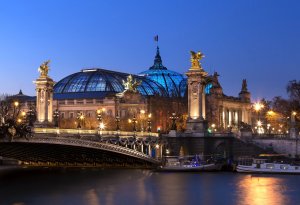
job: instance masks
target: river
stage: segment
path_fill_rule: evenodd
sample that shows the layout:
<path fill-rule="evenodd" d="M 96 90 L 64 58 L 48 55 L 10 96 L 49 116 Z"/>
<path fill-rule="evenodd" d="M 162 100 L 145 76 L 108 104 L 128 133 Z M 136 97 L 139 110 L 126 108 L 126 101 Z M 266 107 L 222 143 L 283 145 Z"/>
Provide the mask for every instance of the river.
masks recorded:
<path fill-rule="evenodd" d="M 181 205 L 187 204 L 220 205 L 232 205 L 236 204 L 241 205 L 295 205 L 300 204 L 300 175 L 255 175 L 226 172 L 202 173 L 163 173 L 153 172 L 149 170 L 123 169 L 70 169 L 29 168 L 25 169 L 0 169 L 0 205 L 115 205 L 158 205 L 162 204 Z"/>

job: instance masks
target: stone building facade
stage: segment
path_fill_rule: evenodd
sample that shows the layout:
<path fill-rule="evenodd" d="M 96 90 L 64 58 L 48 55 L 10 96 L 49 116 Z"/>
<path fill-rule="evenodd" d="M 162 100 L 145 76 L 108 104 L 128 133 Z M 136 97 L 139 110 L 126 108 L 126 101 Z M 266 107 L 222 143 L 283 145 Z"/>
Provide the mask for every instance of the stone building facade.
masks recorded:
<path fill-rule="evenodd" d="M 170 117 L 174 112 L 178 118 L 178 122 L 182 123 L 177 129 L 186 129 L 185 121 L 188 115 L 188 102 L 187 77 L 174 71 L 169 70 L 163 65 L 159 50 L 159 48 L 157 48 L 153 66 L 137 75 L 135 75 L 98 68 L 86 69 L 69 75 L 54 84 L 53 90 L 53 99 L 47 99 L 48 105 L 52 104 L 51 109 L 48 109 L 48 121 L 52 122 L 56 119 L 49 116 L 56 111 L 60 127 L 68 128 L 76 128 L 79 123 L 83 124 L 86 129 L 97 129 L 99 123 L 97 120 L 97 110 L 100 110 L 104 120 L 107 124 L 107 129 L 115 129 L 116 120 L 117 116 L 120 120 L 121 129 L 126 130 L 130 130 L 132 125 L 127 122 L 135 116 L 137 119 L 137 130 L 146 130 L 150 120 L 152 131 L 166 131 L 170 129 L 171 122 Z M 218 79 L 218 74 L 214 73 L 213 75 L 203 76 L 203 90 L 201 99 L 205 99 L 206 105 L 203 109 L 202 114 L 203 119 L 208 121 L 208 126 L 214 128 L 211 130 L 222 131 L 237 129 L 240 121 L 251 125 L 251 107 L 250 94 L 247 89 L 247 81 L 243 80 L 242 88 L 238 97 L 233 97 L 225 95 Z M 128 76 L 131 76 L 133 81 L 137 83 L 135 88 L 136 92 L 119 95 L 127 90 Z M 38 93 L 37 100 L 37 109 L 40 105 L 41 97 Z M 84 115 L 84 122 L 80 122 L 78 116 Z M 40 84 L 37 84 L 37 89 L 39 90 Z M 150 113 L 152 119 L 148 119 Z M 41 114 L 37 115 L 39 120 Z M 50 98 L 52 97 L 51 93 L 49 93 Z"/>

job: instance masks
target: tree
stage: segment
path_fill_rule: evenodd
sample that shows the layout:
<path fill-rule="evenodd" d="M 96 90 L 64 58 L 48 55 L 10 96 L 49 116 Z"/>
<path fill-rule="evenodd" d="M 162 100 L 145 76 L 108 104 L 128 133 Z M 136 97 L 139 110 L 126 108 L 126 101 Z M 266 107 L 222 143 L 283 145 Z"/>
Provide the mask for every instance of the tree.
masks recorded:
<path fill-rule="evenodd" d="M 300 110 L 300 81 L 293 80 L 288 82 L 286 89 L 289 97 L 288 99 L 285 99 L 279 96 L 274 97 L 271 104 L 271 108 L 272 112 L 267 112 L 267 116 L 268 122 L 272 123 L 272 126 L 276 128 L 278 130 L 288 130 L 290 125 L 290 118 L 292 113 L 295 112 L 297 113 L 296 118 L 296 120 L 299 119 Z M 295 125 L 299 128 L 299 123 Z"/>
<path fill-rule="evenodd" d="M 290 80 L 286 88 L 288 94 L 290 98 L 290 100 L 294 100 L 300 102 L 300 81 L 292 80 L 291 82 Z"/>
<path fill-rule="evenodd" d="M 21 111 L 21 107 L 20 103 L 16 101 L 14 102 L 11 101 L 6 98 L 5 98 L 1 100 L 0 101 L 0 138 L 8 139 L 11 140 L 15 137 L 23 137 L 27 138 L 32 135 L 31 134 L 31 130 L 30 126 L 27 125 L 26 114 L 25 112 L 19 112 Z"/>

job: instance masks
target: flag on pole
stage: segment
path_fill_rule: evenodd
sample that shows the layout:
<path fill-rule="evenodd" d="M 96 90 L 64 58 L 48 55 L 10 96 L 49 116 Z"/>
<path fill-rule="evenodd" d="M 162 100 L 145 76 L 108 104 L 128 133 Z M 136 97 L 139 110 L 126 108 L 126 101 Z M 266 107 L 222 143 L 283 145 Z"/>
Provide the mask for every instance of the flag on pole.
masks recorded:
<path fill-rule="evenodd" d="M 158 42 L 158 35 L 157 35 L 155 36 L 154 37 L 154 41 Z"/>

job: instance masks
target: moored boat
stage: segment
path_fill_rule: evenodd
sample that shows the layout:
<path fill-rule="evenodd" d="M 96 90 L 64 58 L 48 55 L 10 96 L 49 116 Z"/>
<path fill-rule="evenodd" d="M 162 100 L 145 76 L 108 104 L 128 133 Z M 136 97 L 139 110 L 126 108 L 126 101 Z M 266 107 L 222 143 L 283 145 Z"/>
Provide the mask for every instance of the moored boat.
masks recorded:
<path fill-rule="evenodd" d="M 197 156 L 187 156 L 181 157 L 175 156 L 165 157 L 165 161 L 164 165 L 158 167 L 156 171 L 173 171 L 177 172 L 203 171 L 217 171 L 221 169 L 221 164 L 216 163 L 211 160 L 205 161 L 201 160 L 199 156 L 195 155 Z"/>
<path fill-rule="evenodd" d="M 287 174 L 300 174 L 300 164 L 297 164 L 286 159 L 279 159 L 277 158 L 284 155 L 273 155 L 275 154 L 269 155 L 270 154 L 266 155 L 260 155 L 259 157 L 255 158 L 243 158 L 239 160 L 239 164 L 237 165 L 236 170 L 237 172 L 246 173 L 268 173 Z"/>

